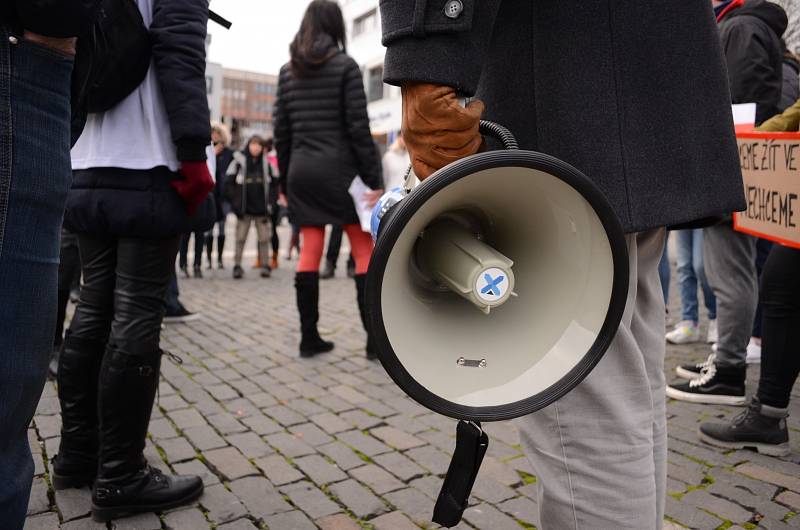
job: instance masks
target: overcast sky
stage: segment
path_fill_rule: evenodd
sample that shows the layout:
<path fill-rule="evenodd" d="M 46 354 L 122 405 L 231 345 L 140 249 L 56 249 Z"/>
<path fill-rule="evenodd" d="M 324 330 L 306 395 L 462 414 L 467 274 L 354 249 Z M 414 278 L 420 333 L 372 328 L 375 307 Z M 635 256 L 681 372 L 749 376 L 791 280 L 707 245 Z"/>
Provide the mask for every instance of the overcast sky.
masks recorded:
<path fill-rule="evenodd" d="M 277 74 L 281 66 L 288 61 L 288 45 L 299 27 L 301 19 L 309 0 L 211 0 L 210 8 L 233 23 L 232 29 L 227 30 L 214 23 L 209 23 L 209 32 L 212 36 L 209 57 L 209 61 L 220 63 L 225 67 L 241 69 L 273 74 Z"/>

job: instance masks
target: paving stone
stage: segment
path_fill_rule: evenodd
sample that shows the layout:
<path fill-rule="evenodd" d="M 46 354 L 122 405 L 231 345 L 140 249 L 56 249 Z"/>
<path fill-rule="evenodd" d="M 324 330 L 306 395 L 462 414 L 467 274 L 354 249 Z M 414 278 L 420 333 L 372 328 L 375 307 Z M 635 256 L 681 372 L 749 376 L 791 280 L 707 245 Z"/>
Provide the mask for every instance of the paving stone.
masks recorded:
<path fill-rule="evenodd" d="M 153 513 L 142 513 L 112 521 L 111 526 L 114 530 L 162 530 L 161 522 L 158 516 Z"/>
<path fill-rule="evenodd" d="M 689 528 L 701 530 L 714 530 L 724 522 L 719 519 L 687 503 L 673 499 L 672 497 L 667 497 L 666 504 L 665 514 L 672 519 Z"/>
<path fill-rule="evenodd" d="M 257 413 L 242 419 L 242 422 L 252 431 L 261 436 L 283 431 L 283 427 L 272 419 L 267 417 L 260 413 Z"/>
<path fill-rule="evenodd" d="M 369 464 L 352 470 L 349 474 L 368 486 L 374 491 L 379 494 L 383 494 L 395 490 L 403 488 L 405 485 L 383 469 L 373 464 Z"/>
<path fill-rule="evenodd" d="M 204 463 L 197 459 L 173 465 L 173 468 L 177 474 L 190 475 L 195 475 L 200 476 L 203 482 L 206 487 L 220 483 L 219 479 Z"/>
<path fill-rule="evenodd" d="M 516 495 L 514 490 L 503 485 L 488 476 L 483 476 L 479 474 L 473 487 L 472 495 L 484 501 L 495 504 L 511 498 Z"/>
<path fill-rule="evenodd" d="M 796 492 L 800 492 L 800 476 L 791 476 L 780 473 L 752 463 L 745 463 L 736 467 L 736 471 L 752 478 L 781 486 Z"/>
<path fill-rule="evenodd" d="M 183 409 L 181 410 L 171 411 L 167 414 L 169 417 L 179 429 L 183 430 L 190 427 L 196 427 L 206 425 L 206 422 L 202 415 L 195 409 Z"/>
<path fill-rule="evenodd" d="M 349 431 L 337 434 L 337 438 L 345 444 L 370 457 L 383 453 L 392 451 L 392 449 L 374 438 L 359 431 Z"/>
<path fill-rule="evenodd" d="M 200 504 L 206 508 L 210 520 L 219 524 L 237 519 L 246 515 L 247 511 L 237 497 L 219 484 L 206 488 L 203 495 L 200 499 Z"/>
<path fill-rule="evenodd" d="M 796 511 L 800 510 L 800 494 L 795 493 L 787 490 L 781 493 L 777 496 L 775 500 L 792 508 Z"/>
<path fill-rule="evenodd" d="M 27 518 L 25 522 L 23 530 L 51 530 L 59 528 L 59 522 L 58 515 L 53 512 L 43 514 Z"/>
<path fill-rule="evenodd" d="M 322 491 L 312 484 L 306 481 L 284 486 L 279 490 L 288 496 L 293 504 L 296 506 L 312 519 L 316 519 L 342 511 L 339 507 L 325 495 Z"/>
<path fill-rule="evenodd" d="M 351 427 L 348 423 L 344 421 L 338 416 L 330 412 L 327 412 L 315 415 L 310 417 L 311 421 L 321 428 L 325 433 L 334 434 L 345 431 L 350 429 Z"/>
<path fill-rule="evenodd" d="M 196 530 L 209 528 L 209 524 L 201 511 L 195 508 L 189 508 L 166 514 L 164 520 L 167 530 Z"/>
<path fill-rule="evenodd" d="M 318 427 L 312 423 L 306 423 L 288 428 L 290 432 L 312 446 L 319 446 L 333 441 L 333 438 L 327 434 Z"/>
<path fill-rule="evenodd" d="M 207 386 L 204 388 L 217 400 L 222 401 L 234 399 L 239 397 L 239 394 L 230 386 L 221 382 L 220 384 L 216 384 Z"/>
<path fill-rule="evenodd" d="M 284 457 L 276 454 L 254 461 L 255 463 L 264 473 L 273 484 L 278 486 L 297 481 L 305 477 L 302 473 L 287 463 Z"/>
<path fill-rule="evenodd" d="M 417 489 L 412 487 L 408 487 L 403 489 L 387 493 L 382 497 L 386 500 L 398 510 L 408 516 L 416 523 L 421 525 L 429 523 L 432 516 L 434 504 L 434 500 L 430 498 Z"/>
<path fill-rule="evenodd" d="M 178 410 L 181 409 L 188 408 L 189 404 L 177 394 L 174 394 L 166 396 L 160 396 L 156 406 L 166 411 Z"/>
<path fill-rule="evenodd" d="M 209 465 L 215 470 L 220 473 L 228 480 L 232 480 L 253 474 L 257 474 L 257 470 L 243 457 L 239 451 L 232 447 L 226 447 L 205 452 L 204 456 Z"/>
<path fill-rule="evenodd" d="M 342 420 L 351 424 L 360 430 L 370 429 L 383 423 L 383 420 L 379 417 L 368 414 L 362 410 L 358 409 L 359 410 L 351 410 L 340 414 L 339 416 Z"/>
<path fill-rule="evenodd" d="M 443 452 L 430 446 L 424 446 L 407 451 L 405 454 L 424 468 L 433 473 L 438 475 L 442 475 L 446 472 L 449 465 L 450 457 Z"/>
<path fill-rule="evenodd" d="M 419 527 L 417 526 L 403 514 L 395 511 L 376 518 L 370 521 L 376 530 L 418 530 Z"/>
<path fill-rule="evenodd" d="M 506 501 L 499 505 L 498 508 L 515 519 L 523 521 L 531 525 L 538 518 L 538 506 L 531 500 L 524 497 L 518 497 Z"/>
<path fill-rule="evenodd" d="M 267 525 L 270 529 L 303 530 L 316 530 L 316 526 L 301 512 L 296 510 L 295 511 L 287 512 L 274 515 L 266 518 L 265 521 Z"/>
<path fill-rule="evenodd" d="M 304 397 L 291 400 L 286 405 L 305 418 L 318 414 L 324 413 L 326 409 L 320 405 Z"/>
<path fill-rule="evenodd" d="M 90 513 L 91 509 L 91 493 L 88 487 L 78 489 L 68 489 L 55 491 L 55 500 L 64 521 L 68 521 L 79 518 L 84 517 Z"/>
<path fill-rule="evenodd" d="M 426 470 L 421 467 L 411 460 L 399 452 L 392 452 L 375 456 L 374 461 L 382 467 L 406 483 L 412 479 L 426 474 Z"/>
<path fill-rule="evenodd" d="M 342 469 L 346 471 L 364 464 L 365 462 L 349 447 L 340 442 L 336 441 L 316 448 L 320 452 L 334 461 Z"/>
<path fill-rule="evenodd" d="M 286 427 L 303 423 L 307 420 L 305 417 L 283 405 L 278 405 L 276 406 L 267 408 L 263 410 L 264 414 L 265 414 L 277 422 Z"/>
<path fill-rule="evenodd" d="M 230 483 L 230 489 L 246 507 L 251 515 L 262 519 L 275 514 L 292 510 L 292 507 L 285 501 L 281 495 L 268 480 L 262 477 L 246 477 Z"/>
<path fill-rule="evenodd" d="M 246 431 L 247 429 L 243 424 L 239 422 L 235 416 L 229 413 L 225 412 L 208 416 L 208 421 L 216 430 L 225 435 Z"/>
<path fill-rule="evenodd" d="M 38 431 L 38 435 L 43 439 L 51 438 L 60 435 L 61 423 L 60 415 L 44 416 L 36 416 L 35 422 L 36 426 L 36 431 Z"/>
<path fill-rule="evenodd" d="M 107 530 L 107 524 L 94 521 L 91 517 L 86 517 L 84 518 L 78 519 L 65 523 L 61 525 L 61 530 Z M 51 528 L 58 528 L 55 526 Z"/>
<path fill-rule="evenodd" d="M 230 435 L 229 434 L 226 438 L 229 443 L 243 453 L 246 458 L 251 459 L 259 458 L 274 453 L 269 445 L 256 434 L 252 432 L 244 432 Z"/>
<path fill-rule="evenodd" d="M 495 530 L 519 530 L 520 526 L 514 519 L 504 514 L 494 507 L 485 503 L 470 507 L 465 511 L 463 516 L 466 521 L 477 528 L 483 528 Z"/>
<path fill-rule="evenodd" d="M 50 509 L 50 502 L 48 496 L 48 486 L 44 478 L 36 477 L 33 481 L 27 509 L 27 515 L 33 515 L 49 511 Z"/>
<path fill-rule="evenodd" d="M 265 438 L 268 443 L 278 451 L 284 455 L 293 458 L 314 453 L 314 449 L 297 437 L 284 432 L 274 434 L 270 435 Z"/>
<path fill-rule="evenodd" d="M 367 519 L 371 517 L 388 511 L 383 502 L 369 491 L 354 480 L 351 479 L 331 485 L 329 489 L 351 512 L 361 519 Z"/>
<path fill-rule="evenodd" d="M 364 404 L 370 401 L 370 398 L 354 388 L 346 385 L 340 385 L 329 388 L 329 392 L 354 405 Z"/>
<path fill-rule="evenodd" d="M 494 479 L 497 482 L 506 486 L 511 487 L 515 486 L 521 483 L 520 475 L 510 466 L 492 457 L 485 457 L 481 465 L 480 475 Z"/>
<path fill-rule="evenodd" d="M 148 430 L 154 439 L 160 440 L 173 438 L 179 435 L 170 421 L 164 418 L 152 420 L 149 425 Z"/>
<path fill-rule="evenodd" d="M 202 425 L 204 426 L 192 427 L 183 430 L 183 432 L 186 437 L 198 450 L 203 451 L 224 447 L 227 445 L 224 439 L 216 433 L 214 429 L 208 425 Z"/>
<path fill-rule="evenodd" d="M 385 443 L 390 446 L 401 451 L 402 451 L 427 444 L 424 441 L 410 434 L 404 432 L 394 427 L 387 426 L 370 429 L 371 434 Z"/>
<path fill-rule="evenodd" d="M 238 519 L 238 520 L 218 526 L 217 528 L 220 530 L 254 530 L 257 528 L 250 520 L 246 519 Z"/>
<path fill-rule="evenodd" d="M 316 455 L 310 455 L 295 459 L 294 463 L 314 482 L 318 485 L 324 485 L 346 479 L 346 474 L 334 464 L 329 462 L 320 456 Z"/>
<path fill-rule="evenodd" d="M 195 450 L 185 438 L 180 437 L 166 440 L 161 440 L 158 442 L 160 446 L 165 453 L 169 463 L 174 463 L 189 460 L 195 458 L 196 454 Z"/>
<path fill-rule="evenodd" d="M 317 526 L 322 530 L 361 530 L 361 526 L 344 514 L 334 514 L 336 515 L 326 516 L 316 521 Z"/>

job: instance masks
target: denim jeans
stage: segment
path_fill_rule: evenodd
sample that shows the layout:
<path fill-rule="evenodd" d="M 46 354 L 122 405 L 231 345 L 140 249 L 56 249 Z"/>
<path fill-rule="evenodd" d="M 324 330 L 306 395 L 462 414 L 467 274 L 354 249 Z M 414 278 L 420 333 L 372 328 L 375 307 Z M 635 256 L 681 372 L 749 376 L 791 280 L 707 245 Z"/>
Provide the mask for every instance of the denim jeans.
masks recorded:
<path fill-rule="evenodd" d="M 27 430 L 42 392 L 55 329 L 57 280 L 59 257 L 59 237 L 65 201 L 71 182 L 70 155 L 70 79 L 73 61 L 55 52 L 19 38 L 11 43 L 8 28 L 0 24 L 0 172 L 0 527 L 12 530 L 22 529 L 24 523 L 34 468 L 27 437 Z"/>
<path fill-rule="evenodd" d="M 664 248 L 658 266 L 659 279 L 665 304 L 668 304 L 669 298 L 670 279 L 671 273 L 670 268 L 668 248 L 668 239 L 669 232 L 667 232 L 667 237 L 664 244 Z"/>
<path fill-rule="evenodd" d="M 698 286 L 698 280 L 703 293 L 703 297 L 710 321 L 716 319 L 716 299 L 706 277 L 703 256 L 703 230 L 698 228 L 693 230 L 681 230 L 675 232 L 677 248 L 677 271 L 682 310 L 681 320 L 697 323 L 699 319 L 697 290 Z"/>

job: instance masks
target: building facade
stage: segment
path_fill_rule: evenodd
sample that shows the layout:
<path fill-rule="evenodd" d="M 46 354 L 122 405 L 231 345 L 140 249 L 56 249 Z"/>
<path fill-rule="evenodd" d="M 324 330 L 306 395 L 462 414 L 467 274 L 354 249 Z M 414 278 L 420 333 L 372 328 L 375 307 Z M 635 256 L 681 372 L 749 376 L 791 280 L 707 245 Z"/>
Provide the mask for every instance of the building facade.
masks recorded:
<path fill-rule="evenodd" d="M 221 110 L 221 120 L 230 127 L 234 145 L 239 147 L 250 135 L 257 134 L 267 137 L 272 136 L 273 126 L 273 111 L 277 89 L 277 76 L 233 69 L 223 68 L 222 75 Z"/>
<path fill-rule="evenodd" d="M 401 127 L 402 105 L 400 89 L 383 83 L 383 66 L 385 49 L 381 43 L 381 27 L 378 0 L 340 0 L 348 31 L 348 52 L 360 65 L 364 78 L 364 84 L 367 97 L 371 131 L 378 142 L 384 148 L 393 141 Z"/>

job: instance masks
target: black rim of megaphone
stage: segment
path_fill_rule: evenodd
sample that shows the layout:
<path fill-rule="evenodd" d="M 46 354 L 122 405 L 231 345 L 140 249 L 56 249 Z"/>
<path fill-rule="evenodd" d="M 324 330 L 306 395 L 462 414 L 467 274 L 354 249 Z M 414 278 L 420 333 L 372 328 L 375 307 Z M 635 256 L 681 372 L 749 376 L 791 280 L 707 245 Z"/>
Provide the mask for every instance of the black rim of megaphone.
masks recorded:
<path fill-rule="evenodd" d="M 604 355 L 617 332 L 627 301 L 629 271 L 627 247 L 620 221 L 603 193 L 581 172 L 567 163 L 546 154 L 522 150 L 505 150 L 477 154 L 446 166 L 424 181 L 410 194 L 390 210 L 384 218 L 371 260 L 367 278 L 366 293 L 369 327 L 378 348 L 380 361 L 390 376 L 403 391 L 426 408 L 453 418 L 478 421 L 500 421 L 520 417 L 544 408 L 561 398 L 581 382 L 591 371 Z M 421 206 L 444 188 L 459 179 L 480 171 L 501 167 L 514 166 L 540 170 L 556 177 L 568 184 L 581 194 L 594 209 L 608 236 L 613 262 L 614 275 L 608 312 L 597 339 L 590 349 L 577 365 L 553 385 L 531 397 L 508 404 L 482 407 L 465 406 L 447 400 L 431 392 L 415 380 L 405 369 L 394 352 L 389 341 L 382 315 L 382 283 L 383 275 L 394 245 L 408 221 Z"/>

